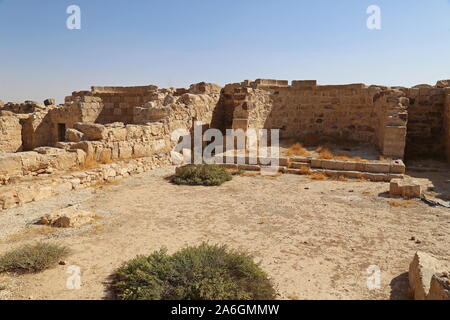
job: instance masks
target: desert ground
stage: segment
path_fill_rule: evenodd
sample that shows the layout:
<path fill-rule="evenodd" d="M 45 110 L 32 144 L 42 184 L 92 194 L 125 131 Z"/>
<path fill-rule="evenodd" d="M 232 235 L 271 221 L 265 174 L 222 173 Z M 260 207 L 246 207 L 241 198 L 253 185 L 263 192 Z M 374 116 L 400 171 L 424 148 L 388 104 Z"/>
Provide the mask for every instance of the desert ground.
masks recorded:
<path fill-rule="evenodd" d="M 6 274 L 0 276 L 0 299 L 110 299 L 108 285 L 112 272 L 123 263 L 139 254 L 148 254 L 163 247 L 172 252 L 189 245 L 197 245 L 204 241 L 211 243 L 225 244 L 232 248 L 248 251 L 269 275 L 278 290 L 278 299 L 408 299 L 407 275 L 409 264 L 417 250 L 428 252 L 443 260 L 450 258 L 450 210 L 442 207 L 431 207 L 419 200 L 390 199 L 387 195 L 389 184 L 362 181 L 316 181 L 306 176 L 282 175 L 278 177 L 238 176 L 219 187 L 174 186 L 166 178 L 175 172 L 174 166 L 155 170 L 114 183 L 77 191 L 3 212 L 0 216 L 0 253 L 27 243 L 46 241 L 64 244 L 73 251 L 64 264 L 37 274 L 20 275 Z M 81 209 L 95 212 L 99 216 L 94 224 L 75 229 L 55 229 L 35 224 L 40 216 L 68 206 L 77 206 Z M 81 267 L 81 290 L 66 289 L 67 272 L 70 265 Z M 381 289 L 369 290 L 367 286 L 367 268 L 373 264 L 381 268 Z"/>

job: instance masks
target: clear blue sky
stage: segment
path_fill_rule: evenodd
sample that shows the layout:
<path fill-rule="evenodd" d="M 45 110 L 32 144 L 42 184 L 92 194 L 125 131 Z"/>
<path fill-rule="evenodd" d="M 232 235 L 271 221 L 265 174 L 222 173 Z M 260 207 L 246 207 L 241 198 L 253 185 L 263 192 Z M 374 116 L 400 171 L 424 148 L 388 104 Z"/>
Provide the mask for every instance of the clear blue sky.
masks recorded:
<path fill-rule="evenodd" d="M 220 84 L 258 78 L 297 79 L 317 79 L 320 84 L 356 83 L 396 85 L 434 84 L 436 80 L 450 78 L 450 0 L 444 0 L 222 0 L 69 0 L 0 0 L 0 101 L 42 100 L 48 97 L 56 97 L 59 102 L 73 91 L 89 89 L 91 85 L 134 85 L 155 84 L 161 87 L 184 87 L 191 83 L 206 81 Z M 373 3 L 382 8 L 382 31 L 368 30 L 366 26 L 366 9 Z M 66 8 L 72 4 L 80 5 L 82 13 L 82 30 L 68 30 L 66 26 Z"/>

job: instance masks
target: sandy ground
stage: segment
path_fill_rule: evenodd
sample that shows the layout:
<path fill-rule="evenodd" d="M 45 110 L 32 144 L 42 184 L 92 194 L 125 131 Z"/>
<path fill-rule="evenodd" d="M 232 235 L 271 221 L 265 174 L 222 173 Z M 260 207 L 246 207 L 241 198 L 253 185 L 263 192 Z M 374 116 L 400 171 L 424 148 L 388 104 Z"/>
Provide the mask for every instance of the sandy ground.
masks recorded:
<path fill-rule="evenodd" d="M 53 241 L 70 247 L 73 251 L 66 263 L 38 274 L 26 275 L 0 275 L 0 299 L 108 299 L 107 283 L 112 272 L 126 260 L 166 247 L 172 252 L 188 245 L 196 245 L 204 241 L 222 244 L 251 253 L 268 273 L 276 286 L 280 299 L 406 299 L 408 265 L 417 250 L 423 250 L 445 260 L 450 258 L 450 209 L 430 207 L 418 200 L 409 201 L 388 199 L 385 194 L 389 188 L 388 183 L 315 181 L 303 176 L 285 175 L 276 178 L 260 177 L 238 177 L 219 187 L 195 187 L 171 185 L 164 177 L 174 172 L 174 168 L 164 168 L 124 180 L 120 184 L 73 192 L 56 198 L 41 201 L 2 213 L 0 217 L 0 253 L 26 243 L 31 243 L 38 240 Z M 93 225 L 73 230 L 56 230 L 34 224 L 38 216 L 69 205 L 77 205 L 82 209 L 95 211 L 101 218 Z M 67 271 L 70 265 L 81 267 L 81 290 L 66 289 Z M 381 268 L 381 290 L 367 289 L 367 268 L 373 264 Z"/>

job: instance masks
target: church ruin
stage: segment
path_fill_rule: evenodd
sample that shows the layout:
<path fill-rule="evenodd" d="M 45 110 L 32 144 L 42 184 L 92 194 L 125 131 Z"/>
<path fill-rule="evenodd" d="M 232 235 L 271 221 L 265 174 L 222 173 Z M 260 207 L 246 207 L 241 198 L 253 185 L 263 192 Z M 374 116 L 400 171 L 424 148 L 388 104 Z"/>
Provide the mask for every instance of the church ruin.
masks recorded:
<path fill-rule="evenodd" d="M 438 81 L 435 86 L 421 85 L 410 88 L 401 87 L 367 86 L 363 84 L 337 85 L 319 85 L 314 81 L 306 80 L 289 82 L 282 80 L 259 79 L 230 84 L 223 87 L 209 83 L 195 84 L 186 89 L 161 89 L 155 86 L 125 87 L 92 87 L 90 91 L 75 92 L 66 98 L 64 105 L 55 105 L 54 99 L 48 99 L 42 104 L 31 101 L 20 103 L 0 103 L 0 208 L 5 209 L 56 194 L 119 176 L 123 177 L 171 163 L 170 154 L 175 142 L 171 140 L 171 133 L 177 129 L 192 130 L 194 121 L 201 121 L 207 128 L 228 129 L 280 129 L 281 139 L 301 140 L 314 136 L 325 140 L 337 139 L 351 143 L 369 145 L 389 161 L 371 161 L 363 164 L 359 163 L 293 158 L 282 158 L 279 164 L 294 172 L 299 165 L 307 165 L 315 169 L 343 172 L 350 176 L 361 173 L 376 181 L 389 181 L 405 173 L 404 160 L 431 158 L 450 162 L 450 80 Z M 39 181 L 39 188 L 30 181 Z"/>

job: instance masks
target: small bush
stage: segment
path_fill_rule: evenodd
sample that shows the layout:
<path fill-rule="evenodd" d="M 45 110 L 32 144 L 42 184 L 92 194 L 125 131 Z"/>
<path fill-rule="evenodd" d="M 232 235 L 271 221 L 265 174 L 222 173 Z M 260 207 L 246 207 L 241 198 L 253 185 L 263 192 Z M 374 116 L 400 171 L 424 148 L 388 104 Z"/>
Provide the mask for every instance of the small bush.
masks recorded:
<path fill-rule="evenodd" d="M 224 168 L 214 165 L 203 164 L 201 165 L 188 165 L 177 169 L 175 176 L 171 180 L 172 182 L 179 185 L 195 185 L 216 186 L 220 185 L 232 179 L 232 175 Z"/>
<path fill-rule="evenodd" d="M 188 247 L 177 252 L 171 256 L 166 254 L 166 250 L 161 250 L 148 256 L 139 256 L 125 264 L 114 273 L 112 289 L 118 299 L 127 300 L 270 300 L 275 298 L 276 293 L 266 274 L 247 254 L 230 251 L 224 246 L 209 245 L 205 243 L 197 247 Z"/>
<path fill-rule="evenodd" d="M 15 272 L 30 273 L 39 272 L 55 265 L 69 254 L 69 251 L 66 247 L 58 245 L 45 243 L 36 243 L 38 244 L 24 246 L 9 252 L 0 257 L 0 273 L 5 272 Z"/>

